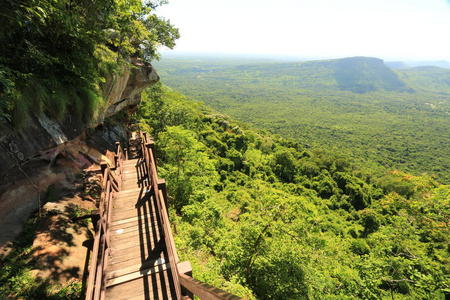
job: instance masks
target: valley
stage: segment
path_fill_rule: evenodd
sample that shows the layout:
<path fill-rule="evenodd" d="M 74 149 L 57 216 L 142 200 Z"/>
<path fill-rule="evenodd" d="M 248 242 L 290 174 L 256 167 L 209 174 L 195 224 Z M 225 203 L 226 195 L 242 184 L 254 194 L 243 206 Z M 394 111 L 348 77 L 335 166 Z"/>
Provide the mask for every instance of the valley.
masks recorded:
<path fill-rule="evenodd" d="M 239 120 L 247 122 L 276 134 L 294 139 L 309 148 L 321 148 L 345 154 L 358 164 L 380 175 L 389 170 L 399 169 L 419 175 L 423 173 L 436 174 L 438 181 L 449 183 L 450 152 L 450 70 L 436 67 L 420 67 L 397 70 L 387 67 L 381 59 L 358 57 L 335 60 L 278 63 L 244 62 L 206 59 L 164 60 L 155 64 L 165 84 L 210 107 Z"/>

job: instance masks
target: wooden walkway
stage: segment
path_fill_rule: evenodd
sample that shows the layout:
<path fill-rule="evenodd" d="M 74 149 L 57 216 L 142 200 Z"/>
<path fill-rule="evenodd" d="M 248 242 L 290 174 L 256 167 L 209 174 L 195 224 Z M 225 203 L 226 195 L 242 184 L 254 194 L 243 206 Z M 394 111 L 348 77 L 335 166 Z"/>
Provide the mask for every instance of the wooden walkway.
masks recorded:
<path fill-rule="evenodd" d="M 110 166 L 105 162 L 100 165 L 103 176 L 102 193 L 97 211 L 84 217 L 91 217 L 95 228 L 95 233 L 86 291 L 86 300 L 99 299 L 172 299 L 183 300 L 194 299 L 194 295 L 201 299 L 222 300 L 236 300 L 240 298 L 197 280 L 192 277 L 192 269 L 189 262 L 180 262 L 176 250 L 167 209 L 165 181 L 158 178 L 156 163 L 154 142 L 145 133 L 137 135 L 139 158 L 128 160 L 127 150 L 123 151 L 119 143 L 116 144 L 115 166 Z"/>
<path fill-rule="evenodd" d="M 124 161 L 123 166 L 122 187 L 120 192 L 113 197 L 110 230 L 110 251 L 106 273 L 107 284 L 106 299 L 176 299 L 171 270 L 162 232 L 161 221 L 156 213 L 157 207 L 153 195 L 153 191 L 145 189 L 147 185 L 146 177 L 142 176 L 145 172 L 143 160 L 139 159 Z"/>

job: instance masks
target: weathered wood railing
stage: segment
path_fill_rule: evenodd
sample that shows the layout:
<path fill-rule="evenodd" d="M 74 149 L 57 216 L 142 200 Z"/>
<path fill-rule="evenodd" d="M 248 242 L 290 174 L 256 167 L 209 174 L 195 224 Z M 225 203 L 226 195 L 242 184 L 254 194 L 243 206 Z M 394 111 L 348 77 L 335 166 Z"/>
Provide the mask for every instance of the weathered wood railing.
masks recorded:
<path fill-rule="evenodd" d="M 207 284 L 192 278 L 192 271 L 189 262 L 180 263 L 177 253 L 170 224 L 167 207 L 167 198 L 165 186 L 165 181 L 158 179 L 156 164 L 156 159 L 154 143 L 144 131 L 142 134 L 142 152 L 147 171 L 148 181 L 148 185 L 154 188 L 155 198 L 159 215 L 162 223 L 165 242 L 175 287 L 176 291 L 177 299 L 193 299 L 193 294 L 203 300 L 236 300 L 241 298 L 223 291 Z"/>
<path fill-rule="evenodd" d="M 156 154 L 153 140 L 143 131 L 141 140 L 142 158 L 145 164 L 146 172 L 145 176 L 147 188 L 153 190 L 159 216 L 163 229 L 163 233 L 177 299 L 193 299 L 195 295 L 203 300 L 237 300 L 241 298 L 223 291 L 207 284 L 192 278 L 192 269 L 189 262 L 180 263 L 175 246 L 169 219 L 167 205 L 167 199 L 165 181 L 158 178 L 156 163 Z M 103 181 L 102 192 L 99 207 L 99 212 L 97 219 L 93 222 L 95 226 L 95 237 L 86 292 L 86 299 L 104 299 L 106 290 L 106 270 L 108 263 L 108 258 L 110 250 L 110 239 L 109 228 L 112 207 L 111 202 L 115 192 L 119 192 L 121 187 L 123 170 L 123 161 L 127 159 L 127 151 L 122 151 L 119 143 L 116 144 L 115 166 L 110 168 L 107 163 L 102 163 L 101 168 L 103 176 Z"/>
<path fill-rule="evenodd" d="M 116 143 L 115 168 L 115 175 L 106 162 L 101 163 L 101 169 L 103 176 L 102 192 L 99 205 L 98 216 L 94 222 L 95 230 L 95 236 L 91 262 L 90 265 L 86 291 L 86 299 L 104 299 L 106 288 L 106 280 L 105 271 L 108 263 L 108 259 L 110 248 L 110 241 L 109 226 L 111 218 L 112 200 L 114 193 L 119 192 L 121 187 L 123 167 L 123 161 L 126 157 L 120 146 L 120 143 Z"/>
<path fill-rule="evenodd" d="M 116 142 L 116 153 L 114 158 L 115 166 L 115 173 L 117 177 L 119 185 L 119 188 L 122 184 L 123 164 L 123 162 L 124 160 L 128 160 L 128 157 L 126 157 L 127 153 L 128 153 L 126 147 L 124 150 L 126 151 L 122 151 L 121 147 L 119 142 Z"/>

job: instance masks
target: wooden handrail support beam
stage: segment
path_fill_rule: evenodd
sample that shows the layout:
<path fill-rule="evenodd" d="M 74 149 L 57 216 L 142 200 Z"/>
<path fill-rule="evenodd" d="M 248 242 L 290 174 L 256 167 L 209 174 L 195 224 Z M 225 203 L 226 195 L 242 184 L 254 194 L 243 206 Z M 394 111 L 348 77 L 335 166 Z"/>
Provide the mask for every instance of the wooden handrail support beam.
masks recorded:
<path fill-rule="evenodd" d="M 89 269 L 89 273 L 86 292 L 86 299 L 104 299 L 106 290 L 106 280 L 105 273 L 108 263 L 110 248 L 109 223 L 111 219 L 112 209 L 112 202 L 114 193 L 119 192 L 121 188 L 123 168 L 123 162 L 126 158 L 118 142 L 116 144 L 116 153 L 114 159 L 115 169 L 115 175 L 105 161 L 100 164 L 101 171 L 103 175 L 102 190 L 98 212 L 98 218 L 95 224 L 95 236 L 91 262 Z"/>
<path fill-rule="evenodd" d="M 158 179 L 154 154 L 154 141 L 145 144 L 144 150 L 146 151 L 145 159 L 148 160 L 146 163 L 148 170 L 148 183 L 154 187 L 154 194 L 157 206 L 157 209 L 160 216 L 163 229 L 163 234 L 168 255 L 169 263 L 171 267 L 172 271 L 175 290 L 178 299 L 181 299 L 182 296 L 181 291 L 181 287 L 178 276 L 179 272 L 177 267 L 179 262 L 174 243 L 166 206 L 163 197 L 164 197 L 162 192 L 159 188 Z"/>
<path fill-rule="evenodd" d="M 241 300 L 242 298 L 223 291 L 215 287 L 195 279 L 192 277 L 185 274 L 179 274 L 179 280 L 181 285 L 198 297 L 202 300 Z"/>
<path fill-rule="evenodd" d="M 143 158 L 147 172 L 147 188 L 152 189 L 157 208 L 163 230 L 163 236 L 168 255 L 169 264 L 171 271 L 177 299 L 193 299 L 195 295 L 204 300 L 236 300 L 242 299 L 212 286 L 192 278 L 192 269 L 189 262 L 184 262 L 180 263 L 177 253 L 171 228 L 168 211 L 166 185 L 164 180 L 158 178 L 156 163 L 156 154 L 154 142 L 147 134 L 146 132 L 142 132 L 141 146 Z M 100 165 L 103 176 L 102 192 L 99 205 L 97 222 L 95 222 L 95 227 L 96 231 L 86 293 L 86 299 L 105 299 L 106 279 L 105 273 L 108 263 L 108 258 L 110 250 L 109 225 L 111 219 L 112 207 L 112 200 L 115 192 L 119 192 L 121 188 L 123 168 L 123 161 L 128 159 L 128 154 L 126 149 L 122 150 L 119 141 L 116 144 L 116 154 L 114 160 L 114 173 L 105 161 Z"/>
<path fill-rule="evenodd" d="M 148 184 L 153 187 L 157 187 L 154 193 L 163 228 L 163 233 L 168 254 L 178 300 L 179 299 L 194 299 L 194 295 L 203 300 L 239 300 L 241 298 L 223 291 L 219 289 L 195 279 L 192 276 L 192 269 L 189 262 L 180 263 L 178 257 L 175 245 L 168 215 L 167 196 L 166 185 L 164 179 L 158 179 L 156 164 L 156 154 L 154 141 L 148 137 L 146 132 L 142 132 L 142 153 L 147 168 Z"/>

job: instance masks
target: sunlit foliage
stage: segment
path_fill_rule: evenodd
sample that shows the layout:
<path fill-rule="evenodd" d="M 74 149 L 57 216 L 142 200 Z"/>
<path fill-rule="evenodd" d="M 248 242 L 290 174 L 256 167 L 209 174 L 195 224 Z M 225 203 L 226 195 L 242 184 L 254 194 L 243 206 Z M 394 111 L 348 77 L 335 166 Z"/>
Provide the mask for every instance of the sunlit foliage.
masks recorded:
<path fill-rule="evenodd" d="M 430 176 L 415 176 L 399 171 L 390 172 L 379 178 L 362 172 L 342 156 L 327 151 L 306 149 L 299 143 L 274 136 L 208 110 L 201 104 L 188 101 L 184 96 L 162 85 L 158 85 L 146 92 L 140 114 L 140 124 L 154 135 L 160 159 L 159 170 L 167 180 L 176 243 L 180 258 L 191 262 L 195 277 L 248 299 L 446 299 L 450 291 L 450 239 L 450 186 L 440 185 Z"/>
<path fill-rule="evenodd" d="M 12 0 L 0 2 L 0 123 L 10 122 L 17 127 L 23 126 L 29 113 L 39 114 L 44 112 L 56 119 L 61 119 L 69 112 L 87 123 L 103 103 L 99 85 L 105 81 L 105 76 L 125 70 L 130 57 L 139 56 L 147 60 L 158 57 L 157 48 L 162 45 L 173 47 L 175 41 L 179 36 L 178 31 L 167 21 L 154 15 L 154 9 L 165 1 L 111 0 L 88 1 L 84 0 L 70 1 L 31 0 L 19 1 Z"/>

